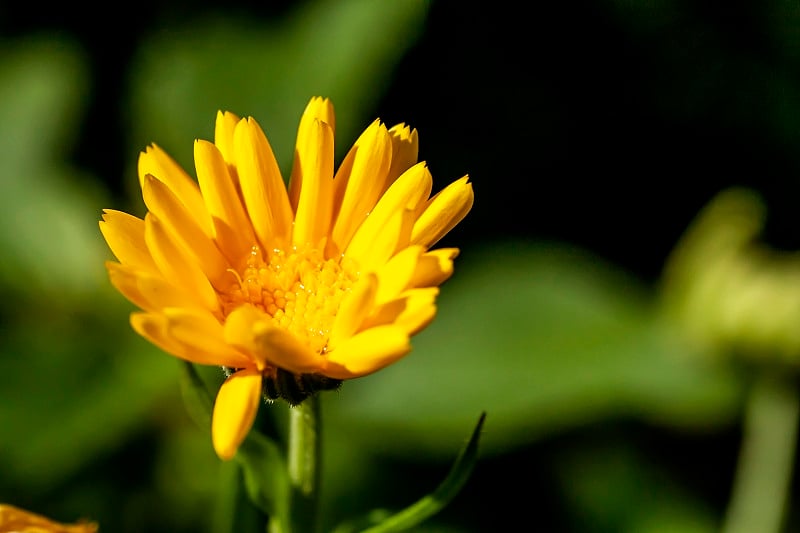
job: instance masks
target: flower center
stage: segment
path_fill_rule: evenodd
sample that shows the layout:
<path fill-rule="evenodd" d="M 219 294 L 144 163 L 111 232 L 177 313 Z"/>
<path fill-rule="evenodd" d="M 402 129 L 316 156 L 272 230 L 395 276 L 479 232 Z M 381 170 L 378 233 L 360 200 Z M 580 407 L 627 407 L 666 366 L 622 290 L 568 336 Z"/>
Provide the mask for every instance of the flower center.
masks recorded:
<path fill-rule="evenodd" d="M 325 258 L 323 251 L 310 247 L 294 247 L 290 250 L 273 249 L 265 258 L 258 246 L 253 246 L 245 261 L 245 265 L 241 272 L 231 271 L 236 277 L 228 292 L 222 295 L 223 310 L 226 316 L 238 306 L 248 303 L 257 307 L 270 316 L 274 324 L 290 332 L 297 338 L 305 341 L 312 350 L 318 353 L 324 353 L 330 331 L 342 300 L 359 277 L 356 262 L 345 258 Z"/>

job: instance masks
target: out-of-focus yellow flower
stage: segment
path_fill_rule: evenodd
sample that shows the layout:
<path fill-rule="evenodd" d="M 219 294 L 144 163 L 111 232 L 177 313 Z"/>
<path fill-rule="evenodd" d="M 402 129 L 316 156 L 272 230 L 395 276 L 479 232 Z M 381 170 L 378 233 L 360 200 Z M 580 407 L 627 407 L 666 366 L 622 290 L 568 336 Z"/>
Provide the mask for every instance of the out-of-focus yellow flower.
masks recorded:
<path fill-rule="evenodd" d="M 0 533 L 94 533 L 98 531 L 98 524 L 87 522 L 81 522 L 71 525 L 64 524 L 55 522 L 43 516 L 35 514 L 8 504 L 0 504 Z"/>
<path fill-rule="evenodd" d="M 116 210 L 105 210 L 99 227 L 118 262 L 106 263 L 112 284 L 143 311 L 131 315 L 132 328 L 160 348 L 189 362 L 223 366 L 228 376 L 217 394 L 212 420 L 212 441 L 219 457 L 230 460 L 252 426 L 262 396 L 295 404 L 317 391 L 335 388 L 344 380 L 370 374 L 398 360 L 410 351 L 410 338 L 434 319 L 438 286 L 451 276 L 458 248 L 430 249 L 468 213 L 473 203 L 473 188 L 466 175 L 432 196 L 432 177 L 424 162 L 418 162 L 418 132 L 402 123 L 388 128 L 377 119 L 359 137 L 338 168 L 334 170 L 334 109 L 328 98 L 312 97 L 298 127 L 293 167 L 287 188 L 265 134 L 253 118 L 241 119 L 228 111 L 217 113 L 214 143 L 198 139 L 193 146 L 197 183 L 155 143 L 140 154 L 138 171 L 147 213 L 143 219 Z"/>

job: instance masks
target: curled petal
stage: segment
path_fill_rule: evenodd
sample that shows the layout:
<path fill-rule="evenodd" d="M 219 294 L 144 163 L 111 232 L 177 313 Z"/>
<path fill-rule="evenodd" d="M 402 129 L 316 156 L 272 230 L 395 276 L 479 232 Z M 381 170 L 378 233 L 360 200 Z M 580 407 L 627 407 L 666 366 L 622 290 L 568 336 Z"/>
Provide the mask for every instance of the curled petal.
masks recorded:
<path fill-rule="evenodd" d="M 410 241 L 415 244 L 421 244 L 429 248 L 437 242 L 465 217 L 473 205 L 474 197 L 472 185 L 468 180 L 468 175 L 454 182 L 438 193 L 430 200 L 414 225 Z"/>
<path fill-rule="evenodd" d="M 213 236 L 213 228 L 210 216 L 207 211 L 197 183 L 165 152 L 155 144 L 150 144 L 145 151 L 140 153 L 138 164 L 138 172 L 141 186 L 143 185 L 145 176 L 149 174 L 155 176 L 167 186 L 179 199 L 196 219 L 198 224 L 209 238 Z"/>
<path fill-rule="evenodd" d="M 205 234 L 192 215 L 165 184 L 155 177 L 149 174 L 144 177 L 142 187 L 143 197 L 148 209 L 162 221 L 171 233 L 174 240 L 181 242 L 184 248 L 190 252 L 205 275 L 214 285 L 218 290 L 224 290 L 227 277 L 228 262 L 218 249 L 214 241 Z"/>
<path fill-rule="evenodd" d="M 165 315 L 154 313 L 133 313 L 130 318 L 131 325 L 136 332 L 166 352 L 181 359 L 198 364 L 221 366 L 240 367 L 244 360 L 238 353 L 228 358 L 229 352 L 213 352 L 198 342 L 185 343 L 170 332 L 170 321 Z"/>
<path fill-rule="evenodd" d="M 122 263 L 136 268 L 156 273 L 158 270 L 145 243 L 144 234 L 144 221 L 127 213 L 108 209 L 104 209 L 102 219 L 99 223 L 100 229 L 114 256 Z"/>
<path fill-rule="evenodd" d="M 377 326 L 391 324 L 401 328 L 410 336 L 414 335 L 428 325 L 434 318 L 437 310 L 435 300 L 439 293 L 438 287 L 428 287 L 430 288 L 408 290 L 399 297 L 378 307 L 363 324 L 364 329 Z"/>
<path fill-rule="evenodd" d="M 270 317 L 251 305 L 243 305 L 236 309 L 227 317 L 224 327 L 224 335 L 226 342 L 247 351 L 257 363 L 259 369 L 264 370 L 269 364 L 297 373 L 311 373 L 319 371 L 321 365 L 324 361 L 320 355 L 313 352 L 290 332 L 286 330 L 273 325 Z"/>
<path fill-rule="evenodd" d="M 427 252 L 421 256 L 416 269 L 407 287 L 428 287 L 437 286 L 449 279 L 453 272 L 453 263 L 459 252 L 459 248 L 443 248 Z"/>
<path fill-rule="evenodd" d="M 393 212 L 383 223 L 377 223 L 378 219 L 368 218 L 366 222 L 360 227 L 347 248 L 344 255 L 357 261 L 363 272 L 374 272 L 383 266 L 394 254 L 398 249 L 407 245 L 410 237 L 414 221 L 414 212 L 408 209 L 402 209 Z"/>
<path fill-rule="evenodd" d="M 167 308 L 163 311 L 167 319 L 167 332 L 177 341 L 197 351 L 204 351 L 214 355 L 215 359 L 214 364 L 234 368 L 244 368 L 253 366 L 253 362 L 244 354 L 225 342 L 223 325 L 209 312 L 201 309 L 173 308 Z"/>
<path fill-rule="evenodd" d="M 191 254 L 180 241 L 175 240 L 167 229 L 152 213 L 148 213 L 145 218 L 145 240 L 155 262 L 166 279 L 185 293 L 192 296 L 196 303 L 213 311 L 219 311 L 219 301 L 212 285 Z"/>
<path fill-rule="evenodd" d="M 195 166 L 199 184 L 208 210 L 212 217 L 217 241 L 222 251 L 234 266 L 255 242 L 255 235 L 233 178 L 221 151 L 215 145 L 203 140 L 196 140 L 194 147 Z"/>
<path fill-rule="evenodd" d="M 405 248 L 396 254 L 384 265 L 376 272 L 379 280 L 377 296 L 375 298 L 376 304 L 381 304 L 395 298 L 408 287 L 413 276 L 418 267 L 419 262 L 424 249 L 422 246 L 416 245 Z"/>
<path fill-rule="evenodd" d="M 378 279 L 374 274 L 368 273 L 362 276 L 343 301 L 337 313 L 330 335 L 328 345 L 329 349 L 333 349 L 344 340 L 353 335 L 361 325 L 372 309 L 378 285 Z"/>
<path fill-rule="evenodd" d="M 398 360 L 411 350 L 411 346 L 408 334 L 400 327 L 392 325 L 386 325 L 368 329 L 348 339 L 336 348 L 328 353 L 328 364 L 323 373 L 328 376 L 337 379 L 351 379 L 372 373 Z"/>
<path fill-rule="evenodd" d="M 262 376 L 260 372 L 253 370 L 243 370 L 233 374 L 221 385 L 214 405 L 212 417 L 212 439 L 214 450 L 222 460 L 230 460 L 235 455 L 238 448 L 251 429 L 257 413 L 261 398 Z"/>
<path fill-rule="evenodd" d="M 106 265 L 112 285 L 137 306 L 147 311 L 157 311 L 167 307 L 179 307 L 192 305 L 193 300 L 161 276 L 126 265 L 108 261 Z"/>

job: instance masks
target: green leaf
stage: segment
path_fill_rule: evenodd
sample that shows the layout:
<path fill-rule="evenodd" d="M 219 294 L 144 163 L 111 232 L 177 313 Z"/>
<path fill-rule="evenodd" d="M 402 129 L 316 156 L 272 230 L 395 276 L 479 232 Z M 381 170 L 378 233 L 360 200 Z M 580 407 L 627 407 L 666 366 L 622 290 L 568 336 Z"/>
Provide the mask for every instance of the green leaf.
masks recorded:
<path fill-rule="evenodd" d="M 456 496 L 469 478 L 477 459 L 478 453 L 478 443 L 486 416 L 485 412 L 480 416 L 477 424 L 469 440 L 459 454 L 448 475 L 434 492 L 424 497 L 405 509 L 394 514 L 384 510 L 373 510 L 364 517 L 341 525 L 335 529 L 333 533 L 350 533 L 358 530 L 364 533 L 388 533 L 404 531 L 416 526 L 440 511 Z"/>
<path fill-rule="evenodd" d="M 251 501 L 273 520 L 281 524 L 288 524 L 290 491 L 290 486 L 285 461 L 280 447 L 273 441 L 253 428 L 233 458 L 242 466 L 246 490 Z"/>
<path fill-rule="evenodd" d="M 347 382 L 328 406 L 329 422 L 380 453 L 410 454 L 429 453 L 441 457 L 445 451 L 442 446 L 477 410 L 492 412 L 493 430 L 483 443 L 486 453 L 498 453 L 583 424 L 612 418 L 631 417 L 687 428 L 729 423 L 738 412 L 741 400 L 741 384 L 732 369 L 707 357 L 683 339 L 683 331 L 662 319 L 653 290 L 621 270 L 580 249 L 562 245 L 510 242 L 462 250 L 453 279 L 442 287 L 437 317 L 431 325 L 412 340 L 414 349 L 407 357 L 371 376 Z"/>
<path fill-rule="evenodd" d="M 77 46 L 65 39 L 41 38 L 5 43 L 0 54 L 0 152 L 3 164 L 0 168 L 0 247 L 3 257 L 0 267 L 0 289 L 47 300 L 47 306 L 60 305 L 73 310 L 79 305 L 96 304 L 98 288 L 108 283 L 102 261 L 111 257 L 103 242 L 97 225 L 104 197 L 96 182 L 64 164 L 64 156 L 73 141 L 84 102 L 87 68 Z"/>
<path fill-rule="evenodd" d="M 57 316 L 46 318 L 47 334 L 42 335 L 41 320 L 33 325 L 21 324 L 4 338 L 3 355 L 0 359 L 0 424 L 8 438 L 3 440 L 0 467 L 3 473 L 0 485 L 39 490 L 53 486 L 92 462 L 109 454 L 133 434 L 155 427 L 155 419 L 160 419 L 159 426 L 178 420 L 178 411 L 172 411 L 171 393 L 175 388 L 174 360 L 160 353 L 134 334 L 90 317 Z M 99 332 L 89 343 L 86 330 Z M 181 405 L 176 393 L 174 405 Z M 118 325 L 126 326 L 124 319 Z"/>

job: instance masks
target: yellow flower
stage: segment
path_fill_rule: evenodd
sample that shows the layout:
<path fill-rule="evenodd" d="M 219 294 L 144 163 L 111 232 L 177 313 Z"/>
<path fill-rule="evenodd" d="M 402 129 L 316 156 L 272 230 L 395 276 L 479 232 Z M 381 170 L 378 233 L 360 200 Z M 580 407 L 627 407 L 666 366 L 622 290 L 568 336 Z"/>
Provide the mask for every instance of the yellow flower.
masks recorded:
<path fill-rule="evenodd" d="M 398 360 L 410 351 L 410 338 L 434 319 L 438 286 L 451 276 L 458 248 L 429 249 L 467 214 L 473 203 L 473 188 L 466 175 L 431 197 L 432 177 L 424 162 L 418 162 L 418 132 L 402 123 L 388 128 L 377 119 L 362 133 L 334 173 L 334 110 L 330 100 L 314 96 L 299 121 L 292 173 L 286 186 L 265 133 L 253 118 L 242 119 L 229 112 L 217 113 L 214 143 L 197 139 L 193 145 L 197 183 L 155 143 L 140 154 L 138 172 L 147 212 L 143 220 L 116 210 L 105 210 L 99 227 L 118 262 L 107 262 L 111 283 L 143 311 L 131 315 L 132 328 L 168 353 L 194 363 L 223 366 L 228 376 L 217 394 L 212 419 L 212 441 L 219 458 L 230 459 L 252 426 L 262 396 L 295 404 L 317 391 L 338 387 L 342 380 L 368 375 Z"/>
<path fill-rule="evenodd" d="M 73 525 L 69 525 L 55 522 L 47 518 L 7 504 L 0 504 L 0 533 L 95 533 L 99 530 L 97 524 L 86 522 L 80 522 Z"/>

